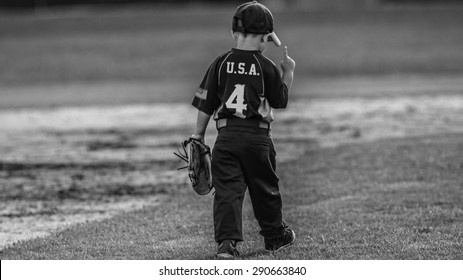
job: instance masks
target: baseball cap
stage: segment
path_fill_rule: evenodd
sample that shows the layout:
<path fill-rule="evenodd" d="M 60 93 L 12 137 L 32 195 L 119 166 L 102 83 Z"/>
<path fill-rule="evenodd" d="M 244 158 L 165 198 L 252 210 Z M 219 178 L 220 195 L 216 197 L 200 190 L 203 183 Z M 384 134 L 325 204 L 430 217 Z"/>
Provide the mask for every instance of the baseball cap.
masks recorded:
<path fill-rule="evenodd" d="M 276 46 L 280 46 L 281 42 L 275 33 L 274 30 L 273 16 L 269 9 L 256 1 L 252 1 L 243 4 L 239 6 L 235 12 L 233 17 L 232 30 L 236 32 L 256 34 L 269 34 L 268 41 L 273 41 Z"/>

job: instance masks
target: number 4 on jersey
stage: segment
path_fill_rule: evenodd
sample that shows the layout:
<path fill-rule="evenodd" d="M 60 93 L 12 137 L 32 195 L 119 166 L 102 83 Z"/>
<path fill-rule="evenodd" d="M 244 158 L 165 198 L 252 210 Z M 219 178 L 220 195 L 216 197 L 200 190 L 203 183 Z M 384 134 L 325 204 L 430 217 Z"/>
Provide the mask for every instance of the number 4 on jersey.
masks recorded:
<path fill-rule="evenodd" d="M 235 111 L 234 115 L 241 118 L 246 118 L 245 112 L 247 109 L 247 105 L 245 102 L 244 97 L 244 93 L 245 85 L 243 84 L 235 84 L 235 89 L 230 96 L 225 104 L 228 109 L 235 109 Z"/>

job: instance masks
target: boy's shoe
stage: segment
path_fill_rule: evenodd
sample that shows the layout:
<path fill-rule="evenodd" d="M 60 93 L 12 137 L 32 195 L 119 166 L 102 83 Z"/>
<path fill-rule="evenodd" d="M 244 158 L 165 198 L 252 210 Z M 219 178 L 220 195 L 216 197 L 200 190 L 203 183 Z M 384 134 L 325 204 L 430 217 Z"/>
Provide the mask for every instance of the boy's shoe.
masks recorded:
<path fill-rule="evenodd" d="M 237 242 L 233 240 L 225 240 L 221 242 L 218 247 L 217 257 L 219 258 L 230 259 L 235 257 L 239 255 L 239 252 L 237 251 L 236 246 Z"/>
<path fill-rule="evenodd" d="M 265 250 L 269 252 L 276 252 L 287 247 L 291 245 L 295 242 L 296 236 L 294 231 L 288 228 L 285 228 L 282 236 L 271 238 L 265 239 Z"/>

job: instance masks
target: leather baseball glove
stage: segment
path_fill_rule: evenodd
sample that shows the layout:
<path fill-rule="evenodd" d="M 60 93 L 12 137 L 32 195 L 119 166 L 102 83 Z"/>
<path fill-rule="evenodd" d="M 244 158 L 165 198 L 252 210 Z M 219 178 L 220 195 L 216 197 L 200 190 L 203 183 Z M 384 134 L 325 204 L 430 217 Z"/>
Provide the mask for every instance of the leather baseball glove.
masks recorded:
<path fill-rule="evenodd" d="M 190 180 L 193 188 L 197 194 L 201 195 L 205 195 L 209 193 L 213 188 L 212 184 L 211 165 L 211 152 L 210 147 L 203 142 L 193 138 L 189 138 L 181 143 L 183 150 L 183 152 L 177 149 L 178 153 L 174 152 L 175 155 L 187 163 L 187 165 L 177 169 L 187 169 Z"/>

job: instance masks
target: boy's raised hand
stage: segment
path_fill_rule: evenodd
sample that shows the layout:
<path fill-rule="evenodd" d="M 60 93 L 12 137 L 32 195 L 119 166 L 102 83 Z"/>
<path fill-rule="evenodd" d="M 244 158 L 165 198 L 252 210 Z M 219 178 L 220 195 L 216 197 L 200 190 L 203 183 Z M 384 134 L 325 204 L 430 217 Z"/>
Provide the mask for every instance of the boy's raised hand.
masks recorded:
<path fill-rule="evenodd" d="M 293 72 L 295 68 L 295 61 L 291 58 L 288 55 L 287 45 L 284 48 L 284 55 L 283 59 L 280 64 L 281 67 L 284 72 Z"/>

